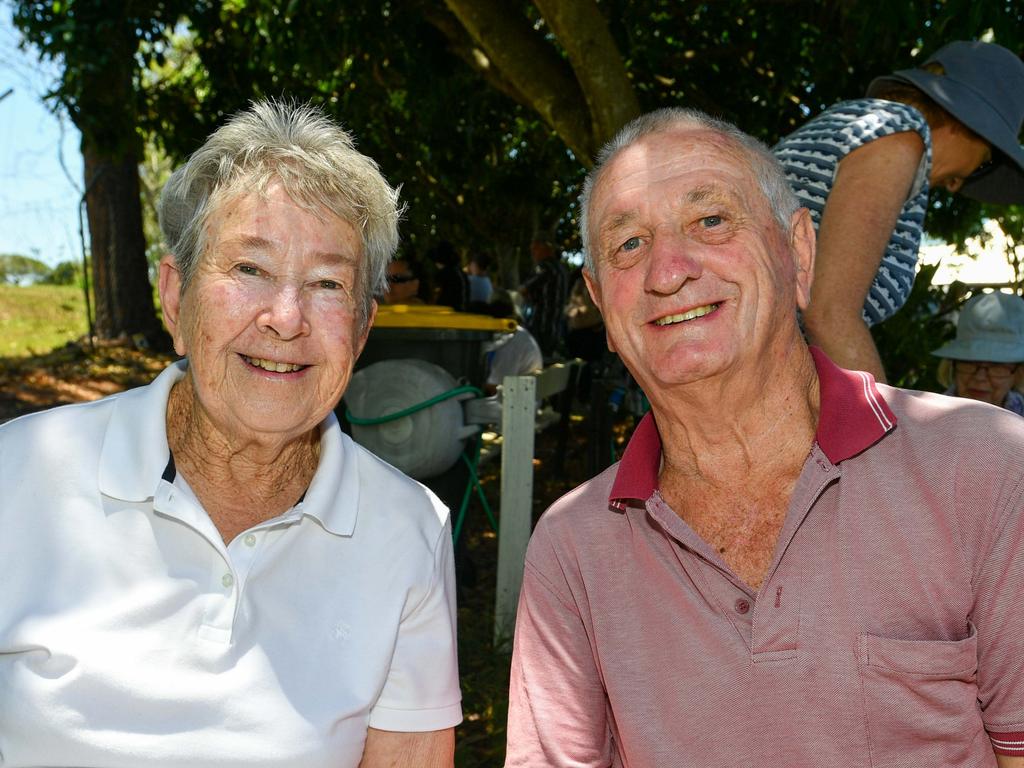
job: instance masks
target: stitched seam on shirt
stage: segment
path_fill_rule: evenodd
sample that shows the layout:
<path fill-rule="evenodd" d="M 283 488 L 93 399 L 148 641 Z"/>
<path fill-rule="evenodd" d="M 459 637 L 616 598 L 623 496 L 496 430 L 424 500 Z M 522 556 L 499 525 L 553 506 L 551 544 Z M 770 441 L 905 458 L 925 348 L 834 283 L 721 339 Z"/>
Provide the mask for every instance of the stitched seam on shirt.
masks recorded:
<path fill-rule="evenodd" d="M 524 564 L 524 568 L 530 570 L 537 579 L 539 583 L 561 603 L 566 608 L 572 611 L 573 614 L 582 621 L 582 616 L 575 601 L 567 601 L 559 592 L 552 582 L 534 565 L 527 560 Z M 562 563 L 559 563 L 560 568 Z"/>

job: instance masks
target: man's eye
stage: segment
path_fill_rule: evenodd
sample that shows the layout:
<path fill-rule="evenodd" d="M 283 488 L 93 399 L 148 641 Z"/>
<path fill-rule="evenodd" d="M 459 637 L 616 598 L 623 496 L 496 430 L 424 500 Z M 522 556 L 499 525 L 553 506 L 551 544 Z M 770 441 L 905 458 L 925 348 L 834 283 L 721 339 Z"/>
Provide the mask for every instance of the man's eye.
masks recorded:
<path fill-rule="evenodd" d="M 318 282 L 319 287 L 324 289 L 331 290 L 335 290 L 341 287 L 340 283 L 336 281 L 328 279 L 324 279 L 319 281 Z"/>
<path fill-rule="evenodd" d="M 260 269 L 250 264 L 240 264 L 236 266 L 237 270 L 242 273 L 248 275 L 260 275 Z"/>
<path fill-rule="evenodd" d="M 711 215 L 700 218 L 701 224 L 706 228 L 711 228 L 719 226 L 723 221 L 722 217 L 718 215 Z"/>
<path fill-rule="evenodd" d="M 641 241 L 639 237 L 631 237 L 622 244 L 621 249 L 625 251 L 631 251 L 636 249 L 640 247 Z"/>

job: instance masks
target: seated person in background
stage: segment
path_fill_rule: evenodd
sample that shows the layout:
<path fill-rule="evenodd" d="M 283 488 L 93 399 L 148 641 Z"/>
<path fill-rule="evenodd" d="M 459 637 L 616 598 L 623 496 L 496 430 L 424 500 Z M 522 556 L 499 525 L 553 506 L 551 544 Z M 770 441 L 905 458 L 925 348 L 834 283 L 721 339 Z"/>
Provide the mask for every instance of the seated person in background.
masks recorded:
<path fill-rule="evenodd" d="M 569 274 L 558 250 L 547 240 L 536 239 L 531 242 L 530 251 L 534 266 L 533 274 L 520 285 L 519 292 L 524 302 L 525 327 L 533 334 L 546 357 L 551 357 L 560 348 L 565 332 L 565 319 L 564 312 L 569 292 Z"/>
<path fill-rule="evenodd" d="M 388 263 L 386 276 L 387 280 L 387 287 L 382 296 L 382 303 L 390 305 L 405 304 L 424 304 L 423 300 L 419 296 L 420 282 L 415 266 L 410 260 L 399 258 Z"/>
<path fill-rule="evenodd" d="M 498 341 L 496 347 L 488 353 L 488 371 L 484 389 L 488 396 L 496 393 L 505 376 L 525 375 L 543 370 L 543 357 L 539 346 L 530 332 L 517 323 L 515 331 Z M 514 306 L 506 300 L 499 300 L 488 304 L 471 304 L 468 309 L 472 312 L 499 318 L 514 318 L 516 315 Z"/>
<path fill-rule="evenodd" d="M 840 102 L 787 136 L 773 149 L 802 205 L 809 208 L 818 238 L 814 294 L 802 320 L 810 342 L 821 347 L 839 366 L 871 372 L 879 382 L 885 380 L 882 364 L 868 327 L 889 319 L 907 300 L 913 283 L 930 187 L 941 187 L 984 202 L 1015 203 L 1024 201 L 1024 151 L 1017 140 L 1024 117 L 1024 64 L 1017 55 L 997 44 L 959 41 L 942 47 L 921 68 L 901 70 L 871 82 L 866 98 Z"/>
<path fill-rule="evenodd" d="M 432 304 L 449 307 L 457 311 L 463 311 L 469 300 L 469 278 L 461 268 L 459 255 L 452 243 L 448 241 L 441 241 L 428 252 L 427 257 L 435 269 L 433 280 L 434 291 L 432 297 Z"/>
<path fill-rule="evenodd" d="M 1016 295 L 998 292 L 976 295 L 965 303 L 960 312 L 955 339 L 931 353 L 943 359 L 938 372 L 940 382 L 947 386 L 946 394 L 970 398 L 1002 407 L 1020 415 L 1024 415 L 1024 397 L 1019 390 L 1024 379 L 1024 299 Z"/>
<path fill-rule="evenodd" d="M 264 101 L 230 119 L 169 178 L 159 202 L 160 223 L 169 253 L 159 264 L 159 287 L 163 316 L 182 360 L 169 365 L 150 385 L 100 400 L 31 415 L 0 426 L 0 558 L 4 580 L 0 612 L 0 761 L 5 766 L 144 766 L 148 768 L 453 766 L 453 728 L 461 719 L 455 639 L 454 573 L 448 512 L 435 496 L 343 435 L 332 409 L 345 390 L 374 318 L 387 264 L 398 243 L 398 195 L 342 128 L 313 107 Z"/>
<path fill-rule="evenodd" d="M 484 254 L 477 253 L 470 258 L 466 268 L 467 277 L 469 282 L 469 298 L 471 302 L 490 302 L 492 298 L 493 288 L 488 272 L 490 261 L 489 257 Z"/>

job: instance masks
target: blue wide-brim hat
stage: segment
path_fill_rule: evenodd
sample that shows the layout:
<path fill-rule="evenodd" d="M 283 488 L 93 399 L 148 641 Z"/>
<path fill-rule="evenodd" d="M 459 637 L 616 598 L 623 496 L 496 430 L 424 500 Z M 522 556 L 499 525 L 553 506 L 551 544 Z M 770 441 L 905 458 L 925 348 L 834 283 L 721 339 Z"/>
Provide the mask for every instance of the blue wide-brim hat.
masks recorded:
<path fill-rule="evenodd" d="M 993 163 L 984 172 L 965 180 L 960 193 L 983 202 L 1007 204 L 1024 202 L 1024 150 L 1018 141 L 1024 117 L 1024 61 L 1011 51 L 997 44 L 972 41 L 957 41 L 944 46 L 927 60 L 926 64 L 937 63 L 943 68 L 945 74 L 935 74 L 923 69 L 906 69 L 872 80 L 866 95 L 872 97 L 887 84 L 895 82 L 912 85 L 927 95 L 957 120 L 993 146 Z"/>
<path fill-rule="evenodd" d="M 1024 299 L 1014 294 L 994 292 L 974 296 L 962 306 L 957 325 L 956 338 L 933 352 L 934 356 L 958 360 L 1015 364 L 1024 362 Z"/>

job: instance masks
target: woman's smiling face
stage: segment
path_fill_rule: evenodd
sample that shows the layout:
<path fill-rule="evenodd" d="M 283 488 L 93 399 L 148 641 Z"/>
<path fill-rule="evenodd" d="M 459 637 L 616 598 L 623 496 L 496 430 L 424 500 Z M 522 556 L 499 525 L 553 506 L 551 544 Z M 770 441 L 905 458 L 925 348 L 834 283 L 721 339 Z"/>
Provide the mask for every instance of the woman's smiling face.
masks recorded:
<path fill-rule="evenodd" d="M 272 185 L 265 195 L 246 195 L 227 202 L 212 214 L 207 228 L 207 246 L 196 273 L 182 294 L 178 270 L 167 259 L 161 268 L 161 296 L 177 352 L 188 357 L 190 375 L 198 405 L 219 432 L 239 438 L 258 437 L 287 441 L 309 432 L 330 412 L 343 394 L 373 318 L 361 324 L 358 314 L 358 280 L 362 262 L 362 244 L 358 232 L 347 222 L 330 213 L 317 215 L 295 204 L 280 185 Z"/>

